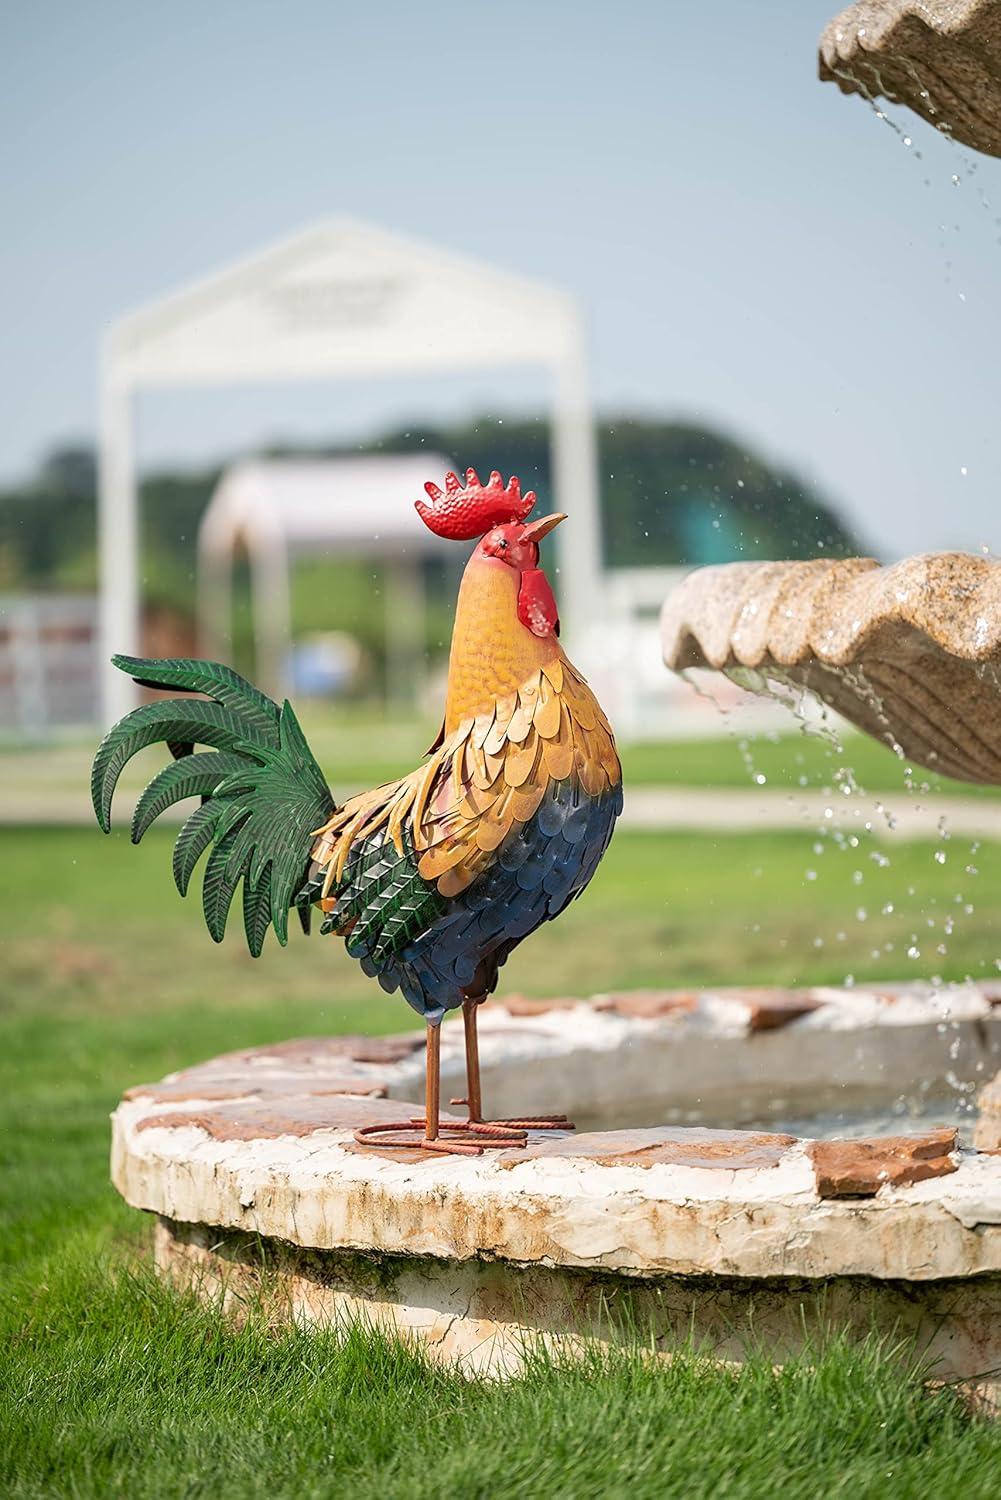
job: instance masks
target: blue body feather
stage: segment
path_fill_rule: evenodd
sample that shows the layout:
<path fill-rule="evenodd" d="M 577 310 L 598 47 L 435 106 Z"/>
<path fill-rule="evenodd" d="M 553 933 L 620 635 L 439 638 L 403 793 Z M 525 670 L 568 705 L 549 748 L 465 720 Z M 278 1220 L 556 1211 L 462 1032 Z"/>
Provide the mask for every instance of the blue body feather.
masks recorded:
<path fill-rule="evenodd" d="M 349 950 L 386 991 L 400 990 L 410 1005 L 429 1022 L 438 1022 L 447 1010 L 459 1007 L 471 989 L 490 993 L 497 983 L 497 972 L 515 946 L 545 921 L 553 919 L 588 885 L 607 846 L 622 805 L 621 784 L 597 797 L 590 797 L 575 781 L 553 782 L 533 819 L 511 832 L 497 852 L 494 865 L 465 891 L 445 904 L 445 910 L 402 950 L 379 959 L 375 956 L 376 938 L 364 945 L 349 941 Z M 380 831 L 358 849 L 359 860 L 386 836 Z M 344 893 L 350 888 L 350 867 Z"/>

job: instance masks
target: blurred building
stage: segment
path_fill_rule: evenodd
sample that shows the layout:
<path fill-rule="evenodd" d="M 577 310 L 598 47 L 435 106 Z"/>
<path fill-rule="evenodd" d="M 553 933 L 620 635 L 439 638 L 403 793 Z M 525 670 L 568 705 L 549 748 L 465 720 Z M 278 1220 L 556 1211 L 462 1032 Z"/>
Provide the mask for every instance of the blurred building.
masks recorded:
<path fill-rule="evenodd" d="M 413 506 L 429 474 L 444 475 L 452 463 L 436 453 L 420 455 L 323 459 L 247 460 L 225 471 L 202 518 L 198 539 L 199 648 L 206 656 L 228 659 L 232 612 L 233 564 L 239 549 L 249 558 L 256 683 L 279 701 L 290 689 L 292 654 L 292 570 L 297 558 L 377 559 L 385 575 L 384 612 L 388 691 L 391 698 L 412 703 L 425 673 L 425 625 L 424 560 L 454 557 L 456 548 L 416 522 Z"/>
<path fill-rule="evenodd" d="M 580 311 L 568 294 L 365 224 L 336 219 L 305 231 L 120 320 L 108 332 L 102 353 L 99 545 L 102 656 L 138 649 L 140 609 L 134 409 L 137 394 L 152 388 L 409 375 L 496 368 L 544 368 L 550 376 L 553 486 L 557 505 L 573 510 L 575 523 L 558 535 L 564 621 L 570 639 L 583 635 L 600 593 L 600 538 L 593 431 Z M 115 719 L 134 702 L 134 686 L 110 666 L 101 671 L 104 718 Z M 279 589 L 277 566 L 268 588 Z M 281 602 L 272 606 L 276 623 Z"/>

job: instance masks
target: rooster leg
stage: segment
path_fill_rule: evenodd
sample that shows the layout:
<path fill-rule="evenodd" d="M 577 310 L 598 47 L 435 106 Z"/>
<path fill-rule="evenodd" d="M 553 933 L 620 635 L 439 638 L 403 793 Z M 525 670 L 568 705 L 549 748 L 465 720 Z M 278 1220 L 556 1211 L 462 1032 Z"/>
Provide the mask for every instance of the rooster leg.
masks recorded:
<path fill-rule="evenodd" d="M 482 1095 L 478 1046 L 477 1015 L 479 999 L 467 997 L 463 1003 L 463 1011 L 467 1089 L 467 1099 L 456 1103 L 466 1102 L 468 1109 L 470 1122 L 482 1122 Z"/>
<path fill-rule="evenodd" d="M 361 1145 L 381 1149 L 414 1149 L 445 1154 L 480 1155 L 485 1147 L 497 1148 L 523 1146 L 526 1140 L 525 1131 L 468 1122 L 442 1122 L 440 1118 L 440 1027 L 429 1023 L 427 1027 L 425 1102 L 425 1118 L 399 1122 L 377 1123 L 360 1128 L 354 1132 L 355 1141 Z"/>
<path fill-rule="evenodd" d="M 477 1009 L 487 996 L 466 996 L 463 1005 L 467 1086 L 467 1098 L 450 1100 L 452 1104 L 466 1104 L 468 1111 L 467 1128 L 476 1131 L 502 1131 L 522 1137 L 522 1144 L 527 1130 L 572 1130 L 574 1126 L 565 1115 L 534 1115 L 530 1117 L 484 1122 L 482 1112 L 482 1095 L 478 1044 Z"/>
<path fill-rule="evenodd" d="M 428 1023 L 426 1030 L 425 1128 L 424 1139 L 430 1145 L 438 1141 L 440 1130 L 440 1027 Z"/>

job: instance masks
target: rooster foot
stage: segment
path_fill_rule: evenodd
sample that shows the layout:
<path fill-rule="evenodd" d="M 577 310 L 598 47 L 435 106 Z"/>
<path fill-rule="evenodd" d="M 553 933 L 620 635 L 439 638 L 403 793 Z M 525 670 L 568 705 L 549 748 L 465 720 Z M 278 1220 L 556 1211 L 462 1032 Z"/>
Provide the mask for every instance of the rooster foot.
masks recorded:
<path fill-rule="evenodd" d="M 380 1149 L 415 1149 L 432 1153 L 471 1156 L 481 1155 L 484 1149 L 511 1149 L 524 1147 L 527 1142 L 526 1130 L 481 1122 L 439 1123 L 437 1135 L 432 1138 L 427 1135 L 424 1120 L 415 1118 L 410 1121 L 379 1123 L 359 1128 L 353 1133 L 357 1144 Z"/>
<path fill-rule="evenodd" d="M 465 1123 L 465 1128 L 477 1130 L 484 1127 L 514 1131 L 522 1133 L 535 1130 L 555 1130 L 572 1131 L 576 1126 L 563 1114 L 534 1114 L 526 1117 L 485 1121 L 470 1116 Z M 452 1098 L 449 1104 L 469 1107 L 468 1098 Z"/>

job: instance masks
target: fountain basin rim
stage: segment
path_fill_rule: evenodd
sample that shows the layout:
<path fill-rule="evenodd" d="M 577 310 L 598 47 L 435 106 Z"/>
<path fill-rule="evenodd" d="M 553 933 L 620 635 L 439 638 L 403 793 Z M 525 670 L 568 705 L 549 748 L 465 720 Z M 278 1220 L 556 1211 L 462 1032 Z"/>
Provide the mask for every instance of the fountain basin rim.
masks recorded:
<path fill-rule="evenodd" d="M 692 571 L 665 601 L 660 618 L 664 662 L 674 670 L 703 665 L 719 670 L 727 666 L 802 666 L 813 660 L 830 667 L 851 667 L 877 632 L 891 626 L 908 627 L 920 639 L 960 661 L 982 664 L 1001 660 L 1001 562 L 962 553 L 921 554 L 886 566 L 870 558 L 718 564 Z"/>
<path fill-rule="evenodd" d="M 145 1106 L 137 1101 L 120 1105 L 113 1122 L 113 1181 L 130 1205 L 178 1222 L 212 1224 L 312 1249 L 430 1257 L 445 1261 L 488 1260 L 612 1271 L 634 1277 L 722 1275 L 747 1278 L 858 1276 L 921 1281 L 1001 1273 L 1001 1157 L 963 1152 L 952 1174 L 856 1200 L 820 1199 L 806 1142 L 794 1142 L 775 1166 L 740 1171 L 719 1167 L 609 1165 L 556 1156 L 510 1163 L 494 1153 L 478 1158 L 434 1158 L 415 1163 L 355 1152 L 346 1129 L 263 1141 L 215 1142 L 196 1127 L 137 1129 Z"/>

